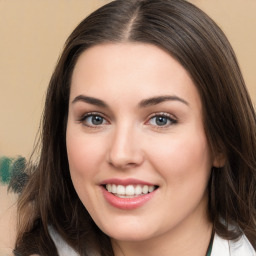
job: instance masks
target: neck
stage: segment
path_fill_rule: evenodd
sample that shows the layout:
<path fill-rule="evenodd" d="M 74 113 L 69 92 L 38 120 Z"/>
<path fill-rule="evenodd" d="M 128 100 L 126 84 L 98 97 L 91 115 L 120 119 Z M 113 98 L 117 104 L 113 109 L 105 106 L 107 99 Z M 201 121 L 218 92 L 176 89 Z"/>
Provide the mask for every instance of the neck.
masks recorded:
<path fill-rule="evenodd" d="M 143 255 L 152 256 L 158 255 L 167 256 L 189 256 L 193 255 L 198 256 L 205 256 L 210 242 L 212 231 L 212 224 L 209 220 L 205 212 L 204 215 L 198 216 L 185 221 L 180 225 L 165 233 L 155 237 L 146 240 L 140 241 L 124 241 L 112 240 L 112 244 L 115 256 L 139 256 Z"/>

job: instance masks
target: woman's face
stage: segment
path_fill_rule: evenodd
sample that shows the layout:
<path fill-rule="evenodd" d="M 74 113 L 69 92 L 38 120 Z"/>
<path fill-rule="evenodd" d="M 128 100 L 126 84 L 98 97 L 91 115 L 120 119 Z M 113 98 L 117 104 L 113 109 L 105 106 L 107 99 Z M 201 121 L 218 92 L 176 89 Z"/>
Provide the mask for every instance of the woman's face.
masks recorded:
<path fill-rule="evenodd" d="M 153 45 L 138 43 L 101 44 L 86 50 L 79 58 L 72 75 L 68 120 L 66 137 L 68 157 L 71 176 L 77 194 L 95 222 L 101 230 L 114 239 L 125 241 L 141 241 L 164 235 L 174 234 L 207 218 L 207 186 L 210 174 L 210 170 L 215 161 L 211 155 L 204 130 L 202 118 L 202 104 L 196 88 L 186 70 L 174 59 L 164 51 Z"/>

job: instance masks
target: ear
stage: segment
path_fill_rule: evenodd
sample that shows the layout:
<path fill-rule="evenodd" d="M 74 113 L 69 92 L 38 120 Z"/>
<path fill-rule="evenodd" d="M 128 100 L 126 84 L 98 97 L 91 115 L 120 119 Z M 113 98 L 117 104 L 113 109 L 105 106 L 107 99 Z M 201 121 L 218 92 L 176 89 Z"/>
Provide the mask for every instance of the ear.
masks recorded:
<path fill-rule="evenodd" d="M 213 159 L 213 167 L 220 168 L 224 166 L 226 162 L 226 154 L 222 153 L 221 154 L 220 152 L 216 154 Z"/>

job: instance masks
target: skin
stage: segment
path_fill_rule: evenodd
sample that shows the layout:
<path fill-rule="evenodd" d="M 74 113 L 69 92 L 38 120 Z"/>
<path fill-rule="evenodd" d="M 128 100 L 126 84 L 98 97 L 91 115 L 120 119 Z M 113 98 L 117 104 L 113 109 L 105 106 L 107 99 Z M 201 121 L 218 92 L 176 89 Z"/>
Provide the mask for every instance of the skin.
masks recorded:
<path fill-rule="evenodd" d="M 72 76 L 66 138 L 71 177 L 78 195 L 95 222 L 103 232 L 110 236 L 115 254 L 128 256 L 145 255 L 200 255 L 205 256 L 213 227 L 207 216 L 207 186 L 210 175 L 211 167 L 217 164 L 217 157 L 213 156 L 210 150 L 204 130 L 202 116 L 202 106 L 199 94 L 189 75 L 181 65 L 167 53 L 156 46 L 140 43 L 120 43 L 95 46 L 87 50 L 79 57 Z M 117 178 L 121 179 L 134 178 L 159 186 L 152 198 L 141 207 L 130 210 L 119 209 L 109 204 L 103 196 L 101 182 L 111 178 Z M 142 101 L 149 98 L 168 95 L 174 98 L 156 103 L 143 106 Z M 81 100 L 81 95 L 102 100 L 107 106 L 100 106 Z M 91 114 L 103 117 L 101 124 L 93 124 L 91 116 L 84 118 L 85 114 Z M 155 116 L 167 116 L 165 125 L 159 125 Z"/>

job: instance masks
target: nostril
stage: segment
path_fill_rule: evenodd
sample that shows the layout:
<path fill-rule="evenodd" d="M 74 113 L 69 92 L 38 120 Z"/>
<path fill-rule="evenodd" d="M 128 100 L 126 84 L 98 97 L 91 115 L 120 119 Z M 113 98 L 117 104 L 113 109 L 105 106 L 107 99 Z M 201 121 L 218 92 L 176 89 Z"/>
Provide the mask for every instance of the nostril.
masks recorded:
<path fill-rule="evenodd" d="M 124 159 L 118 158 L 120 159 L 114 159 L 114 160 L 112 159 L 108 161 L 109 164 L 114 167 L 118 169 L 127 169 L 136 167 L 139 164 L 131 161 L 127 161 L 127 159 L 122 158 Z"/>

